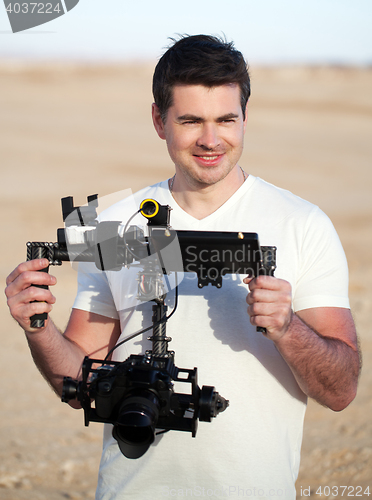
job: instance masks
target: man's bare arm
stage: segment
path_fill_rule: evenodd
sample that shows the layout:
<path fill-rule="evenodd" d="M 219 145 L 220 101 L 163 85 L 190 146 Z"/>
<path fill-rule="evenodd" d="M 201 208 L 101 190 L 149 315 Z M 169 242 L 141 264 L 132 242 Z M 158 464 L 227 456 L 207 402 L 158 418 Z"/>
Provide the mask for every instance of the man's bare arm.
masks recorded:
<path fill-rule="evenodd" d="M 341 332 L 349 331 L 349 338 L 355 330 L 350 310 L 339 308 L 317 308 L 301 311 L 294 315 L 286 334 L 276 342 L 276 346 L 288 364 L 301 388 L 307 395 L 335 411 L 340 411 L 350 404 L 356 395 L 360 364 L 355 333 L 355 343 L 334 337 L 331 331 L 337 324 Z M 323 334 L 314 327 L 308 326 L 316 324 Z"/>
<path fill-rule="evenodd" d="M 85 355 L 103 360 L 107 353 L 115 344 L 120 334 L 119 321 L 82 310 L 74 309 L 64 335 L 57 329 L 52 320 L 48 318 L 48 324 L 43 330 L 33 333 L 25 332 L 33 359 L 39 370 L 58 395 L 62 395 L 63 376 L 69 376 L 75 379 L 81 378 L 81 368 Z M 81 407 L 72 401 L 71 405 L 75 407 Z"/>
<path fill-rule="evenodd" d="M 33 358 L 40 371 L 59 396 L 61 394 L 64 375 L 79 378 L 84 357 L 88 355 L 103 358 L 115 344 L 120 334 L 120 321 L 85 311 L 74 309 L 64 335 L 59 331 L 50 318 L 45 322 L 45 326 L 39 329 L 31 328 L 30 323 L 30 317 L 36 313 L 50 312 L 55 301 L 51 291 L 30 286 L 34 284 L 54 285 L 56 281 L 54 277 L 46 273 L 36 272 L 46 267 L 47 261 L 41 259 L 20 264 L 8 277 L 5 292 L 11 314 L 24 330 L 26 335 Z M 79 406 L 72 402 L 72 406 Z"/>
<path fill-rule="evenodd" d="M 288 282 L 267 276 L 262 276 L 253 280 L 248 278 L 245 282 L 249 284 L 250 292 L 247 297 L 248 311 L 252 325 L 267 327 L 267 337 L 274 341 L 277 348 L 289 366 L 302 390 L 310 397 L 337 412 L 343 409 L 355 398 L 360 367 L 360 360 L 355 327 L 350 311 L 344 308 L 324 307 L 304 310 L 294 314 L 291 308 L 291 288 Z"/>

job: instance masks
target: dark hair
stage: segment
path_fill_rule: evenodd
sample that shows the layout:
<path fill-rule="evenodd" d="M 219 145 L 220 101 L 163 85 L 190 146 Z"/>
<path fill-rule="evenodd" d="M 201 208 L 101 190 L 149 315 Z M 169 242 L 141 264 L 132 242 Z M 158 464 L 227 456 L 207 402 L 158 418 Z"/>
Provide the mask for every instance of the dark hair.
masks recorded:
<path fill-rule="evenodd" d="M 173 43 L 160 59 L 155 69 L 153 79 L 153 94 L 155 102 L 159 109 L 164 123 L 167 112 L 172 103 L 173 95 L 173 87 L 178 84 L 201 85 L 212 87 L 236 82 L 240 87 L 241 93 L 241 105 L 244 118 L 246 105 L 250 95 L 250 80 L 247 65 L 241 52 L 235 49 L 232 43 L 214 36 L 204 35 L 184 35 L 176 42 L 173 38 Z"/>

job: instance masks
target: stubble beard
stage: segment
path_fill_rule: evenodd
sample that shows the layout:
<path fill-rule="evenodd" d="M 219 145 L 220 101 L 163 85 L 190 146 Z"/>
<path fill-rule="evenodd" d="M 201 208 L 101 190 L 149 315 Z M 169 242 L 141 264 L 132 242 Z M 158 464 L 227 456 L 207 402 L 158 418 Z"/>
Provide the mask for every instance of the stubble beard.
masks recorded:
<path fill-rule="evenodd" d="M 242 149 L 234 158 L 229 160 L 227 164 L 221 169 L 220 166 L 201 167 L 189 168 L 176 163 L 176 170 L 180 171 L 190 186 L 197 189 L 201 189 L 218 184 L 224 180 L 237 165 L 242 153 Z M 201 172 L 199 172 L 201 168 Z"/>

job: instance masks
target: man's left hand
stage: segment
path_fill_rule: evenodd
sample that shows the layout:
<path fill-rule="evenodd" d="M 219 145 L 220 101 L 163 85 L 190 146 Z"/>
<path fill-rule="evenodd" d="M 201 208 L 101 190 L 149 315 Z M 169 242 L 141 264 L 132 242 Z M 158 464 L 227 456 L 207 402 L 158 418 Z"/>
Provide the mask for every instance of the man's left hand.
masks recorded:
<path fill-rule="evenodd" d="M 246 300 L 249 305 L 247 311 L 250 317 L 250 321 L 252 325 L 266 328 L 266 332 L 267 337 L 274 341 L 279 340 L 286 332 L 293 316 L 292 305 L 292 292 L 291 285 L 287 281 L 270 276 L 266 276 L 262 275 L 255 278 L 246 277 L 243 282 L 248 284 L 249 290 Z"/>

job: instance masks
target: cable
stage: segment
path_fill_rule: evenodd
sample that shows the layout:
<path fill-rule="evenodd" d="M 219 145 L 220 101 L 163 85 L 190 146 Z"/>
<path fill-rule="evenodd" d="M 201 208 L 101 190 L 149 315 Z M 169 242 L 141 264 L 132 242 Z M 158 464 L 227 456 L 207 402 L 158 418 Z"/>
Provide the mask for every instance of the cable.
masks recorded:
<path fill-rule="evenodd" d="M 124 228 L 123 240 L 124 244 L 128 251 L 135 259 L 136 260 L 140 260 L 140 256 L 139 258 L 130 248 L 126 240 L 126 235 L 129 224 L 135 217 L 137 214 L 141 212 L 141 209 L 140 209 L 134 213 L 128 220 Z"/>
<path fill-rule="evenodd" d="M 176 271 L 175 274 L 175 304 L 173 309 L 169 316 L 166 319 L 167 321 L 172 317 L 176 310 L 178 305 L 178 276 Z"/>

